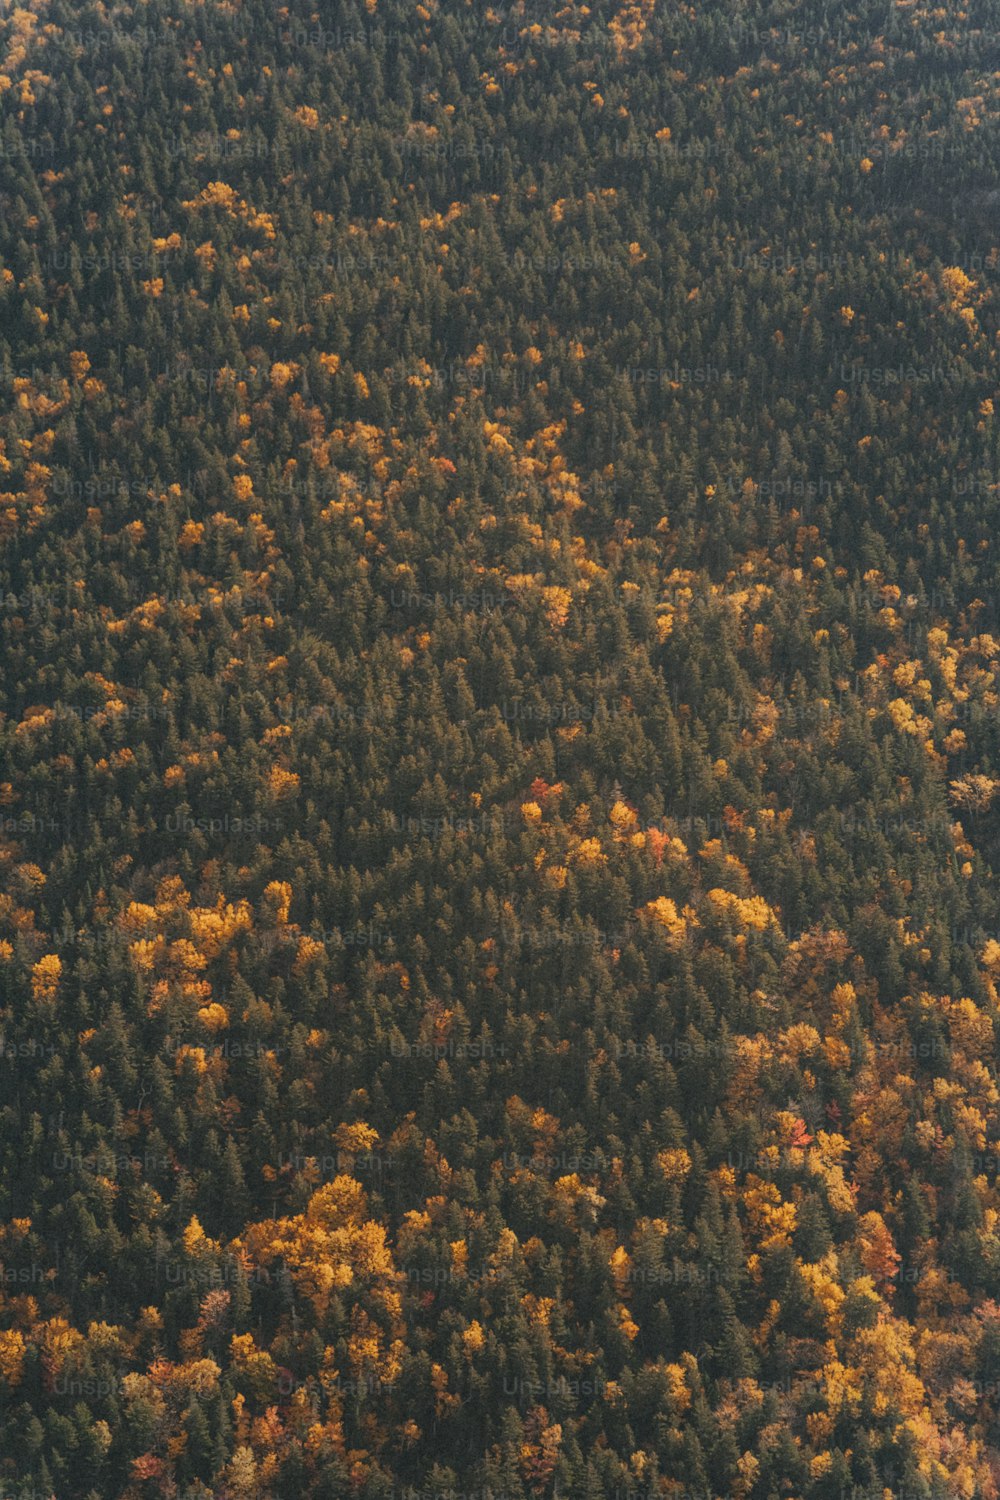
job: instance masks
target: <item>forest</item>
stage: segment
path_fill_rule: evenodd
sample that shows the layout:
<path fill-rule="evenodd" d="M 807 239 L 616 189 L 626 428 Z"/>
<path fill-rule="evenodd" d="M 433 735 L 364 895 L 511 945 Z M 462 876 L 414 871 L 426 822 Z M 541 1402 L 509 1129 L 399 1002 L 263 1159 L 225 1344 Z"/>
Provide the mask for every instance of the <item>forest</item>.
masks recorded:
<path fill-rule="evenodd" d="M 0 27 L 0 1500 L 1000 1500 L 1000 54 L 1000 0 L 590 0 L 11 0 Z"/>

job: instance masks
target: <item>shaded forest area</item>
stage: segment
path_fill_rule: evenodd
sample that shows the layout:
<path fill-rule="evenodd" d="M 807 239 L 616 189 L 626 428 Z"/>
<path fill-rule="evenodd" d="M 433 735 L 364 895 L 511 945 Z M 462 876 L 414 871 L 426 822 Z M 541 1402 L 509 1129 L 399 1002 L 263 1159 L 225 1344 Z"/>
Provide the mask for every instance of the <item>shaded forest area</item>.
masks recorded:
<path fill-rule="evenodd" d="M 997 348 L 1000 335 L 1000 3 L 626 4 L 306 3 L 29 0 L 0 16 L 0 1491 L 11 1500 L 176 1497 L 762 1500 L 997 1500 L 1000 1493 L 1000 898 Z"/>

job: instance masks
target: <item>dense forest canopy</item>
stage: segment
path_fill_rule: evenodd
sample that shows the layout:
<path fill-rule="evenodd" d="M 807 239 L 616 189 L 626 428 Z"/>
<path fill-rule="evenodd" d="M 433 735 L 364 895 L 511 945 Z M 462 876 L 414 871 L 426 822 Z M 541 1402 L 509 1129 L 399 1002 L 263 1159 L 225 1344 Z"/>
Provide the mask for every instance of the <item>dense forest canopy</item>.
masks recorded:
<path fill-rule="evenodd" d="M 997 368 L 1000 321 L 1000 0 L 755 3 L 311 0 L 23 0 L 0 16 L 0 1494 L 13 1500 L 485 1498 L 500 1500 L 946 1500 L 1000 1498 L 1000 811 Z"/>

